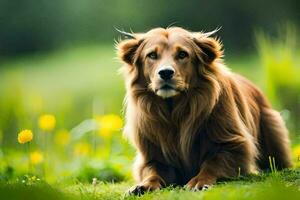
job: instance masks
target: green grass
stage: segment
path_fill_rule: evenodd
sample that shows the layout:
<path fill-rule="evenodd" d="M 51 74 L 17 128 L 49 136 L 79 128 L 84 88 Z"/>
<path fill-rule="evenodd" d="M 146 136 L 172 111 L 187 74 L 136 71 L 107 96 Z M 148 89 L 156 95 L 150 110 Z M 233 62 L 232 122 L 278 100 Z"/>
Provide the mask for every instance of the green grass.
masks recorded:
<path fill-rule="evenodd" d="M 220 182 L 206 191 L 192 192 L 180 187 L 169 187 L 162 190 L 147 193 L 140 197 L 132 196 L 126 196 L 125 194 L 128 188 L 132 186 L 132 182 L 112 183 L 106 183 L 100 182 L 95 186 L 91 184 L 85 184 L 78 182 L 71 184 L 57 184 L 53 186 L 44 183 L 35 182 L 30 184 L 22 183 L 13 183 L 0 185 L 0 195 L 11 200 L 18 199 L 31 199 L 29 200 L 40 199 L 50 200 L 55 199 L 78 199 L 82 200 L 95 199 L 107 200 L 118 199 L 129 199 L 156 200 L 197 199 L 201 200 L 226 199 L 234 200 L 235 199 L 273 199 L 271 200 L 280 199 L 299 199 L 300 193 L 300 170 L 286 170 L 286 171 L 273 174 L 269 173 L 260 175 L 254 175 L 246 177 L 242 177 L 238 179 L 224 182 Z"/>

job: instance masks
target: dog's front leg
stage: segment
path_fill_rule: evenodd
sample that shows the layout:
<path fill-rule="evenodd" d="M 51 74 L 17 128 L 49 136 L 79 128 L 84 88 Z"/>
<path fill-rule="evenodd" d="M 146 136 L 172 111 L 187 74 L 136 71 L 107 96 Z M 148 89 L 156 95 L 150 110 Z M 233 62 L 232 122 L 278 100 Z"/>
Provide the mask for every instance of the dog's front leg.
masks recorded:
<path fill-rule="evenodd" d="M 166 186 L 166 182 L 165 181 L 159 174 L 159 164 L 155 162 L 149 162 L 145 163 L 139 163 L 135 170 L 136 176 L 137 178 L 138 176 L 138 184 L 129 189 L 129 194 L 140 195 L 148 191 L 151 191 L 160 189 L 165 186 Z"/>
<path fill-rule="evenodd" d="M 204 190 L 206 189 L 215 183 L 216 183 L 218 177 L 217 176 L 213 171 L 215 170 L 209 169 L 212 167 L 207 166 L 200 170 L 201 171 L 186 184 L 186 187 L 191 190 Z"/>
<path fill-rule="evenodd" d="M 235 155 L 229 152 L 218 153 L 212 158 L 204 162 L 201 167 L 200 172 L 187 183 L 186 187 L 192 190 L 201 190 L 206 189 L 215 183 L 216 183 L 217 179 L 222 178 L 232 178 L 237 177 L 239 173 L 246 174 L 251 172 L 251 163 L 247 160 L 247 156 L 243 156 L 242 150 L 241 155 L 233 156 Z"/>

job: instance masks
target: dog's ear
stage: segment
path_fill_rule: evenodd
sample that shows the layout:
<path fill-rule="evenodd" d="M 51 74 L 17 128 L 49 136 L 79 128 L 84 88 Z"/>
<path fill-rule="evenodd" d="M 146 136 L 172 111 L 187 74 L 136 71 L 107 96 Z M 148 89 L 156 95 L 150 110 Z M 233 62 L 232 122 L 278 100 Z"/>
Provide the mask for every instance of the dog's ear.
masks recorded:
<path fill-rule="evenodd" d="M 223 55 L 222 45 L 219 39 L 218 39 L 211 37 L 211 35 L 218 31 L 217 30 L 207 33 L 201 33 L 203 32 L 197 33 L 193 33 L 192 36 L 195 43 L 199 49 L 196 52 L 197 55 L 199 59 L 203 62 L 207 64 L 210 64 L 215 60 L 222 57 Z"/>
<path fill-rule="evenodd" d="M 141 36 L 141 34 L 136 34 L 128 33 L 121 31 L 119 31 L 126 39 L 120 41 L 116 43 L 117 54 L 120 59 L 124 62 L 132 66 L 136 57 L 136 52 L 142 41 Z"/>

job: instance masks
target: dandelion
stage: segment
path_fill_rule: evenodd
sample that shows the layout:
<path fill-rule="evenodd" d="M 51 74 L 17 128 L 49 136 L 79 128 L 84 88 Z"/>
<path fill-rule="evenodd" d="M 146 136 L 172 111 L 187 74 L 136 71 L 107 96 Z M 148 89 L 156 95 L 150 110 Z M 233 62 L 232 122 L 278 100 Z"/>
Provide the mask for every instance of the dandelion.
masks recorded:
<path fill-rule="evenodd" d="M 71 136 L 69 132 L 67 130 L 63 129 L 64 130 L 58 130 L 60 131 L 56 132 L 55 137 L 54 139 L 56 144 L 63 146 L 69 143 L 71 138 Z"/>
<path fill-rule="evenodd" d="M 294 163 L 296 168 L 299 167 L 300 167 L 300 145 L 298 145 L 294 147 L 292 153 L 293 151 L 293 156 L 295 163 Z"/>
<path fill-rule="evenodd" d="M 30 172 L 31 167 L 29 150 L 30 150 L 29 142 L 32 141 L 33 137 L 33 134 L 31 130 L 25 130 L 21 131 L 18 135 L 18 141 L 21 145 L 22 144 L 28 143 L 24 146 L 26 147 L 26 151 L 28 158 L 28 172 Z"/>
<path fill-rule="evenodd" d="M 48 114 L 44 114 L 46 115 L 41 115 L 39 118 L 39 125 L 40 129 L 44 130 L 45 131 L 51 131 L 55 128 L 56 122 L 55 116 Z"/>
<path fill-rule="evenodd" d="M 83 142 L 81 143 L 77 143 L 74 148 L 74 154 L 77 155 L 88 155 L 90 153 L 91 149 L 91 147 L 89 143 Z"/>
<path fill-rule="evenodd" d="M 300 145 L 298 145 L 294 147 L 293 150 L 293 155 L 296 159 L 297 158 L 300 156 Z"/>
<path fill-rule="evenodd" d="M 21 131 L 18 135 L 18 141 L 21 145 L 22 144 L 32 141 L 33 137 L 33 134 L 31 130 L 25 130 Z"/>
<path fill-rule="evenodd" d="M 31 152 L 30 155 L 30 160 L 32 164 L 36 165 L 41 163 L 42 161 L 43 163 L 44 158 L 42 152 L 38 151 L 33 151 L 35 152 Z"/>
<path fill-rule="evenodd" d="M 51 132 L 55 127 L 56 123 L 56 119 L 54 115 L 48 114 L 43 114 L 45 115 L 41 115 L 38 120 L 38 124 L 40 129 L 46 132 Z M 46 174 L 48 166 L 48 151 L 49 135 L 47 134 L 45 134 L 43 138 L 44 140 L 43 148 L 44 152 L 44 156 L 43 161 L 44 159 L 43 168 L 43 172 L 45 180 L 47 179 L 47 174 Z"/>
<path fill-rule="evenodd" d="M 117 131 L 121 129 L 123 125 L 123 121 L 122 120 L 118 115 L 110 114 L 108 115 L 100 116 L 96 116 L 95 118 L 98 123 L 100 128 L 99 129 L 99 135 L 103 137 L 107 137 L 111 136 L 112 132 Z"/>

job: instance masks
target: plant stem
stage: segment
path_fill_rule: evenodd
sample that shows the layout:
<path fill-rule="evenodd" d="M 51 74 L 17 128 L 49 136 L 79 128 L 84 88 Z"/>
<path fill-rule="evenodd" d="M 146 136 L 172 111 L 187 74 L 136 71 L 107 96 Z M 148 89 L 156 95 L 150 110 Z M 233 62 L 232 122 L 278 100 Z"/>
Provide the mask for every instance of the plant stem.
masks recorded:
<path fill-rule="evenodd" d="M 28 158 L 28 175 L 31 171 L 31 167 L 30 154 L 30 142 L 27 142 L 26 147 L 26 151 Z"/>

